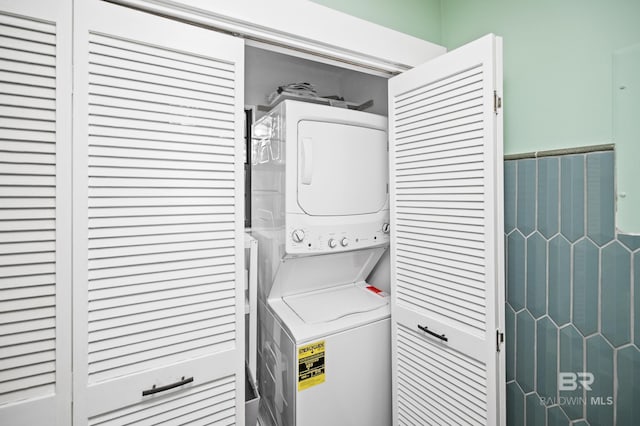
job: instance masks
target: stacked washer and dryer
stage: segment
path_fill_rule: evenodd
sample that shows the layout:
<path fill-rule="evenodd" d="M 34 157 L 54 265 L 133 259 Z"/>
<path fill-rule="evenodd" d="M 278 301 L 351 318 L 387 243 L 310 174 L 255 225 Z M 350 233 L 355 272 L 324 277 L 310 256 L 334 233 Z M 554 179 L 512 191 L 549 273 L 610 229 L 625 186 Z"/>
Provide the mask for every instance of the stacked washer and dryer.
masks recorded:
<path fill-rule="evenodd" d="M 391 425 L 390 311 L 388 294 L 367 284 L 365 280 L 389 245 L 388 168 L 387 121 L 385 117 L 363 112 L 288 100 L 280 103 L 254 125 L 252 145 L 252 233 L 259 240 L 258 295 L 258 381 L 261 393 L 260 418 L 261 425 L 297 426 L 332 425 Z"/>

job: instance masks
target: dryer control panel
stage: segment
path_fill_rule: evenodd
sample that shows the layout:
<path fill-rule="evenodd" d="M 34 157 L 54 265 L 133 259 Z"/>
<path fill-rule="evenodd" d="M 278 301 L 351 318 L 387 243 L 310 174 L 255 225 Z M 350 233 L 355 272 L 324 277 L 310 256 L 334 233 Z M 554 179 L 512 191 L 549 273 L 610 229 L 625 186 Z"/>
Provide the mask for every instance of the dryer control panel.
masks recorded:
<path fill-rule="evenodd" d="M 390 229 L 388 220 L 378 223 L 361 223 L 340 227 L 333 224 L 325 226 L 314 225 L 310 226 L 304 223 L 288 221 L 286 234 L 286 251 L 290 254 L 318 254 L 354 250 L 385 245 L 389 244 L 389 235 Z"/>

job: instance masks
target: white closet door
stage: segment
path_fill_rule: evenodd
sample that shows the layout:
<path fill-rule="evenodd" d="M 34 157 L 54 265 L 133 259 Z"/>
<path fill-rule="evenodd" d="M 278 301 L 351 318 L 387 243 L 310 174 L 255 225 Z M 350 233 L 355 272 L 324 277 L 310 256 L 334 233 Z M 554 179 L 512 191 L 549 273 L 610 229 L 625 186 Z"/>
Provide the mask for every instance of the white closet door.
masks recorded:
<path fill-rule="evenodd" d="M 108 3 L 93 0 L 76 2 L 74 31 L 74 417 L 80 424 L 99 425 L 139 424 L 219 424 L 244 423 L 243 287 L 241 281 L 243 266 L 243 42 L 239 39 Z"/>
<path fill-rule="evenodd" d="M 71 423 L 71 261 L 70 238 L 71 210 L 70 172 L 71 96 L 71 1 L 63 0 L 57 1 L 35 0 L 9 1 L 1 0 L 0 8 L 0 424 L 13 426 L 66 425 Z"/>
<path fill-rule="evenodd" d="M 391 212 L 392 230 L 391 236 L 394 408 L 394 424 L 411 425 L 449 424 L 492 425 L 504 424 L 504 361 L 497 349 L 497 334 L 501 328 L 504 304 L 503 281 L 503 230 L 501 112 L 494 112 L 494 93 L 501 93 L 501 39 L 489 35 L 391 79 L 389 84 Z"/>

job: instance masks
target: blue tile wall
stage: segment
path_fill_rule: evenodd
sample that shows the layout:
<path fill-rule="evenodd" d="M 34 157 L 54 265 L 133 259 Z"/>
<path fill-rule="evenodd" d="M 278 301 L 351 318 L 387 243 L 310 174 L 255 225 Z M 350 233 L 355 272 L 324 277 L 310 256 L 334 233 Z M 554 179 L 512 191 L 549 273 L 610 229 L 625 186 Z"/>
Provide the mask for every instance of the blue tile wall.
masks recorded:
<path fill-rule="evenodd" d="M 517 362 L 516 367 L 516 379 L 524 392 L 532 392 L 535 388 L 535 353 L 531 344 L 535 339 L 535 321 L 527 310 L 523 310 L 517 314 L 516 321 L 516 330 L 517 334 L 516 343 Z"/>
<path fill-rule="evenodd" d="M 640 425 L 640 237 L 615 233 L 614 152 L 595 152 L 586 154 L 505 161 L 505 220 L 507 301 L 506 312 L 507 425 L 541 425 Z M 556 376 L 561 372 L 576 374 L 576 389 L 560 387 Z M 589 379 L 584 373 L 593 373 L 593 384 Z"/>
<path fill-rule="evenodd" d="M 596 398 L 597 403 L 593 403 L 587 404 L 587 420 L 590 424 L 603 425 L 613 425 L 614 418 L 613 413 L 613 405 L 607 404 L 609 398 L 612 398 L 614 394 L 614 350 L 602 335 L 597 334 L 587 338 L 586 344 L 586 365 L 585 370 L 597 376 L 591 386 L 591 391 L 587 393 L 590 400 Z"/>
<path fill-rule="evenodd" d="M 569 426 L 569 420 L 562 409 L 558 406 L 555 406 L 548 409 L 548 426 Z"/>
<path fill-rule="evenodd" d="M 525 408 L 524 395 L 522 391 L 516 383 L 512 381 L 506 385 L 507 403 L 506 411 L 507 423 L 510 426 L 521 426 L 525 424 L 524 414 Z"/>
<path fill-rule="evenodd" d="M 618 389 L 616 405 L 617 419 L 619 424 L 630 425 L 637 424 L 637 419 L 640 418 L 640 386 L 637 385 L 640 383 L 640 350 L 634 346 L 628 346 L 617 351 Z"/>
<path fill-rule="evenodd" d="M 584 179 L 584 164 L 585 160 L 584 155 L 569 155 L 561 157 L 560 210 L 561 232 L 569 241 L 573 242 L 580 238 L 584 233 L 584 212 L 585 208 Z"/>
<path fill-rule="evenodd" d="M 535 228 L 536 210 L 535 206 L 536 200 L 536 160 L 529 159 L 519 161 L 517 168 L 517 201 L 516 212 L 517 226 L 525 236 L 529 235 Z"/>
<path fill-rule="evenodd" d="M 570 324 L 560 330 L 559 349 L 559 371 L 566 372 L 584 372 L 584 341 L 583 337 L 574 326 Z M 564 404 L 563 409 L 569 418 L 574 420 L 583 417 L 583 404 Z M 578 398 L 585 398 L 585 391 L 581 386 L 573 390 L 564 390 L 559 392 L 559 397 L 570 399 L 574 401 Z"/>
<path fill-rule="evenodd" d="M 526 425 L 537 425 L 544 426 L 545 424 L 546 411 L 544 405 L 540 403 L 538 396 L 534 393 L 530 393 L 526 398 Z"/>
<path fill-rule="evenodd" d="M 537 217 L 538 219 L 537 226 L 539 230 L 545 237 L 550 238 L 558 232 L 559 226 L 559 162 L 558 158 L 551 157 L 538 160 L 538 174 Z"/>
<path fill-rule="evenodd" d="M 527 244 L 526 249 L 527 257 L 526 261 L 528 266 L 527 271 L 526 295 L 527 309 L 535 318 L 539 318 L 545 315 L 547 302 L 546 298 L 547 262 L 547 242 L 540 233 L 536 232 L 527 238 Z"/>
<path fill-rule="evenodd" d="M 516 225 L 516 181 L 517 183 L 516 166 L 517 163 L 512 161 L 505 163 L 504 170 L 504 185 L 505 189 L 504 192 L 505 214 L 504 221 L 506 232 L 512 231 Z"/>
<path fill-rule="evenodd" d="M 549 278 L 548 282 L 549 302 L 549 316 L 559 325 L 563 325 L 570 322 L 571 290 L 571 244 L 561 235 L 556 235 L 549 243 Z"/>
<path fill-rule="evenodd" d="M 507 252 L 507 285 L 506 292 L 507 300 L 517 312 L 524 307 L 525 299 L 525 266 L 526 262 L 525 251 L 525 240 L 521 233 L 517 230 L 509 234 L 507 241 L 506 254 Z"/>
<path fill-rule="evenodd" d="M 574 245 L 573 254 L 573 323 L 585 337 L 598 331 L 598 315 L 593 314 L 598 312 L 599 257 L 599 250 L 597 246 L 587 238 L 583 238 Z"/>
<path fill-rule="evenodd" d="M 587 235 L 595 242 L 599 245 L 603 245 L 615 238 L 615 213 L 614 209 L 610 208 L 614 203 L 614 171 L 614 161 L 613 152 L 602 152 L 588 155 L 586 159 L 587 203 Z"/>
<path fill-rule="evenodd" d="M 630 341 L 630 260 L 630 253 L 621 244 L 616 241 L 602 249 L 601 308 L 601 333 L 615 346 L 620 346 Z"/>
<path fill-rule="evenodd" d="M 554 323 L 546 316 L 537 321 L 536 348 L 536 389 L 538 394 L 545 398 L 552 398 L 556 396 L 557 392 L 557 361 L 558 355 L 557 340 L 558 330 Z"/>
<path fill-rule="evenodd" d="M 506 335 L 515 336 L 515 314 L 512 308 L 507 304 L 505 311 L 505 329 Z M 515 357 L 507 357 L 506 362 L 506 380 L 511 381 L 515 379 Z M 508 353 L 515 353 L 515 339 L 509 339 L 505 342 L 508 348 L 506 349 Z"/>
<path fill-rule="evenodd" d="M 634 275 L 635 273 L 634 282 L 634 301 L 635 324 L 634 329 L 635 333 L 634 342 L 636 347 L 640 347 L 640 284 L 640 251 L 637 251 L 634 256 Z"/>

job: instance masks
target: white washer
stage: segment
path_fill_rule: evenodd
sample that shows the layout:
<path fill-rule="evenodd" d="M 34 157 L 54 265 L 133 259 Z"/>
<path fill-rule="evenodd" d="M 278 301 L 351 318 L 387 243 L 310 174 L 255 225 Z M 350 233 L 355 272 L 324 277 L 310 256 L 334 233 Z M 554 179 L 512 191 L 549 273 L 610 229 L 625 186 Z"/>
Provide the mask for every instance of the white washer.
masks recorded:
<path fill-rule="evenodd" d="M 279 344 L 280 362 L 289 365 L 274 366 L 276 383 L 280 377 L 289 382 L 276 385 L 280 389 L 289 388 L 283 395 L 283 403 L 275 403 L 274 407 L 293 408 L 296 425 L 304 426 L 349 425 L 386 426 L 391 424 L 391 380 L 389 343 L 390 335 L 390 312 L 388 295 L 374 291 L 364 281 L 276 299 L 269 299 L 268 304 L 275 317 L 274 332 L 290 341 Z M 275 424 L 286 424 L 291 420 L 279 413 L 272 413 Z M 286 329 L 278 330 L 284 322 Z"/>

